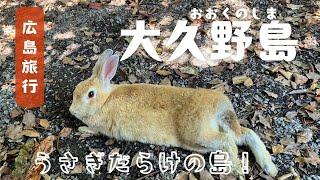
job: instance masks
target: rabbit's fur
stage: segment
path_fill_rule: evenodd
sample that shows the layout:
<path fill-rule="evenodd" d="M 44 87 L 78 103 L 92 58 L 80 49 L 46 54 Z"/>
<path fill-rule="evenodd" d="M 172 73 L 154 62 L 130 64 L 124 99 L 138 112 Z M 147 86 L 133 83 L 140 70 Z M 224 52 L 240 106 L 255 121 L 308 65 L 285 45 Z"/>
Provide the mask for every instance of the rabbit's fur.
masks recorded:
<path fill-rule="evenodd" d="M 222 150 L 229 153 L 229 158 L 232 162 L 232 173 L 244 179 L 239 158 L 237 145 L 248 145 L 255 156 L 256 160 L 266 173 L 274 177 L 277 173 L 277 168 L 273 163 L 270 155 L 265 146 L 258 136 L 250 129 L 240 126 L 236 114 L 228 97 L 219 91 L 204 89 L 179 88 L 179 87 L 144 84 L 124 84 L 118 85 L 110 83 L 116 71 L 119 59 L 118 55 L 113 55 L 113 50 L 106 50 L 99 58 L 95 66 L 91 77 L 78 84 L 74 92 L 72 104 L 69 111 L 92 129 L 106 135 L 117 139 L 162 145 L 180 147 L 189 150 L 205 153 L 217 150 Z M 94 94 L 92 97 L 88 94 Z"/>

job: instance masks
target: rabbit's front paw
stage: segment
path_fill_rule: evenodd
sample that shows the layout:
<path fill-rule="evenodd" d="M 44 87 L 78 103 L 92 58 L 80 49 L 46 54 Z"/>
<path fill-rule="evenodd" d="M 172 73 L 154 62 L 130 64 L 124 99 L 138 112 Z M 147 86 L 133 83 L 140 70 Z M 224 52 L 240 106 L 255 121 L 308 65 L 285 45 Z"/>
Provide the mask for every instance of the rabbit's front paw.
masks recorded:
<path fill-rule="evenodd" d="M 273 177 L 275 177 L 277 175 L 278 171 L 278 170 L 274 163 L 273 162 L 269 162 L 271 163 L 268 163 L 263 166 L 263 170 L 269 175 Z"/>
<path fill-rule="evenodd" d="M 234 166 L 234 168 L 232 174 L 238 178 L 236 179 L 245 180 L 245 176 L 244 175 L 241 167 L 239 166 Z"/>

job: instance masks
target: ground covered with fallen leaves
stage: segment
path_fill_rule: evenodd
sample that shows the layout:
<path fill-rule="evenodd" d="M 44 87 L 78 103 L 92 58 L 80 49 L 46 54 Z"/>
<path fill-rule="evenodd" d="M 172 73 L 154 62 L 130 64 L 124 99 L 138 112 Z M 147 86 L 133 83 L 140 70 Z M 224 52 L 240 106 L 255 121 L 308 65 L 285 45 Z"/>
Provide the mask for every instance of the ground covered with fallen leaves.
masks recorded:
<path fill-rule="evenodd" d="M 106 164 L 95 174 L 95 179 L 197 179 L 205 180 L 219 179 L 219 176 L 211 176 L 207 169 L 199 173 L 187 173 L 180 162 L 176 173 L 160 173 L 157 160 L 160 151 L 168 152 L 175 150 L 182 159 L 192 153 L 183 149 L 116 140 L 105 136 L 94 135 L 87 131 L 83 124 L 67 111 L 71 103 L 73 89 L 78 83 L 91 75 L 91 71 L 100 53 L 107 48 L 114 49 L 119 56 L 124 53 L 131 39 L 127 37 L 120 37 L 120 29 L 134 29 L 136 19 L 146 20 L 147 28 L 156 28 L 161 30 L 161 38 L 152 38 L 158 54 L 164 59 L 170 55 L 176 44 L 169 47 L 162 46 L 162 41 L 170 36 L 178 20 L 187 19 L 189 24 L 200 26 L 195 39 L 200 49 L 210 48 L 210 21 L 203 19 L 194 21 L 187 16 L 192 7 L 204 10 L 210 6 L 222 10 L 226 7 L 231 8 L 230 19 L 235 19 L 233 11 L 241 7 L 258 9 L 261 20 L 255 21 L 249 17 L 252 22 L 247 35 L 253 37 L 253 42 L 247 50 L 245 59 L 238 63 L 229 63 L 223 62 L 212 67 L 196 67 L 192 65 L 192 58 L 188 52 L 178 59 L 179 63 L 170 65 L 150 59 L 142 48 L 127 60 L 121 62 L 113 83 L 142 83 L 163 84 L 182 87 L 220 88 L 231 98 L 242 125 L 251 128 L 257 132 L 272 154 L 273 160 L 279 169 L 278 179 L 320 179 L 320 131 L 320 113 L 319 109 L 320 99 L 320 2 L 291 0 L 215 1 L 186 1 L 182 0 L 170 1 L 78 0 L 68 1 L 64 0 L 26 1 L 2 0 L 0 4 L 0 88 L 0 179 L 23 179 L 40 178 L 41 167 L 34 165 L 34 155 L 39 151 L 50 153 L 52 168 L 46 175 L 41 176 L 45 179 L 87 179 L 91 177 L 86 171 L 84 156 L 93 151 L 101 151 L 106 153 L 119 152 L 133 157 L 129 174 L 117 172 L 108 173 Z M 27 110 L 17 107 L 14 97 L 15 85 L 14 47 L 15 11 L 19 6 L 36 5 L 42 7 L 45 12 L 45 50 L 45 66 L 46 102 L 41 108 Z M 258 55 L 262 49 L 259 43 L 259 29 L 262 22 L 269 22 L 266 18 L 266 9 L 271 6 L 277 9 L 277 18 L 282 22 L 289 22 L 292 27 L 291 39 L 298 39 L 297 54 L 295 60 L 291 62 L 282 61 L 269 63 L 261 60 Z M 63 174 L 59 168 L 58 157 L 68 150 L 74 155 L 78 156 L 80 161 L 70 175 Z M 151 160 L 155 164 L 153 172 L 147 175 L 139 174 L 135 161 L 137 152 L 148 152 L 152 154 Z M 273 179 L 263 173 L 260 167 L 255 163 L 252 153 L 250 153 L 250 172 L 247 176 L 248 179 Z M 240 151 L 248 151 L 247 147 L 241 147 Z M 224 20 L 220 12 L 219 19 Z"/>

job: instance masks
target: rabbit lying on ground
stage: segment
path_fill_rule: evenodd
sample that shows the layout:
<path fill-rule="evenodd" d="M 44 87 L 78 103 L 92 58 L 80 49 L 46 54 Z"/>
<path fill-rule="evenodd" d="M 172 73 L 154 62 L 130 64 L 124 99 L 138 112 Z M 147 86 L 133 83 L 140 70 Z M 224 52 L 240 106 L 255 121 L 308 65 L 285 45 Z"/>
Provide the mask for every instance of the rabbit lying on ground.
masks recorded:
<path fill-rule="evenodd" d="M 230 101 L 223 93 L 214 90 L 202 89 L 181 88 L 177 87 L 146 84 L 127 84 L 117 85 L 110 82 L 115 75 L 119 59 L 118 55 L 112 55 L 113 51 L 109 49 L 101 54 L 95 66 L 91 77 L 78 84 L 74 91 L 72 104 L 70 108 L 71 113 L 86 124 L 92 129 L 106 135 L 117 139 L 162 145 L 180 147 L 189 150 L 204 153 L 218 150 L 222 150 L 229 153 L 229 160 L 232 161 L 232 173 L 242 179 L 244 178 L 239 158 L 237 145 L 245 145 L 249 146 L 255 157 L 257 162 L 263 169 L 267 173 L 273 177 L 277 175 L 277 168 L 273 163 L 270 155 L 265 146 L 256 133 L 250 129 L 240 126 L 236 114 Z"/>

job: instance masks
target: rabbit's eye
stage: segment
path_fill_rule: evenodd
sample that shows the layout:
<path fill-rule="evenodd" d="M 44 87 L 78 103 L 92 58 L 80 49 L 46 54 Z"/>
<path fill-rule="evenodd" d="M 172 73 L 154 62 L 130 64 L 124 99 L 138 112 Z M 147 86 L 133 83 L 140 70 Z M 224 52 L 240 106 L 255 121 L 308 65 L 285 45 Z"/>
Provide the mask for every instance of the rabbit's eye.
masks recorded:
<path fill-rule="evenodd" d="M 94 92 L 92 91 L 91 90 L 88 94 L 88 97 L 91 98 L 94 96 Z"/>

